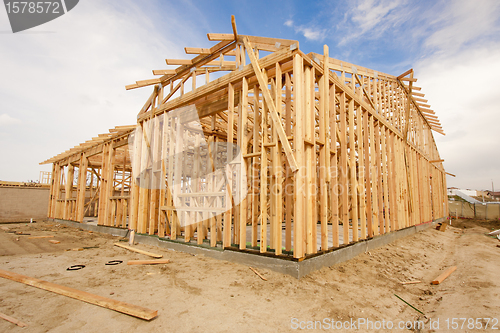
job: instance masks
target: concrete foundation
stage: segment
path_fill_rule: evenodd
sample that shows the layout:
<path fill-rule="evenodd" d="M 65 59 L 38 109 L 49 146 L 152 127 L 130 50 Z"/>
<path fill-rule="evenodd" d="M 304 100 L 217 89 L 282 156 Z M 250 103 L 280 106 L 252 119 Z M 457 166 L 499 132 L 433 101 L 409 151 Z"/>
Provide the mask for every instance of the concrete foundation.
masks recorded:
<path fill-rule="evenodd" d="M 326 266 L 327 267 L 349 260 L 362 253 L 386 245 L 404 237 L 414 234 L 435 224 L 436 223 L 446 221 L 446 217 L 437 220 L 410 227 L 382 235 L 369 239 L 350 244 L 328 252 L 310 257 L 300 261 L 292 259 L 287 259 L 237 251 L 237 250 L 213 248 L 174 241 L 159 238 L 155 236 L 135 234 L 135 242 L 197 255 L 202 254 L 217 259 L 224 260 L 254 267 L 269 269 L 284 274 L 290 275 L 299 279 L 314 271 Z M 127 237 L 129 231 L 126 229 L 104 226 L 86 223 L 81 223 L 58 219 L 48 219 L 69 226 L 91 231 L 110 234 L 116 236 Z"/>

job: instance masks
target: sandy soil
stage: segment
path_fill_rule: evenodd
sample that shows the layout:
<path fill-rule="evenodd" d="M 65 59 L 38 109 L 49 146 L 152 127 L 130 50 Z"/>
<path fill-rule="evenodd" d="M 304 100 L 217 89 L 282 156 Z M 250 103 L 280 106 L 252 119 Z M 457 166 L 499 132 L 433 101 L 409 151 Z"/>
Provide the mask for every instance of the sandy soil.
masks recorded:
<path fill-rule="evenodd" d="M 157 318 L 149 322 L 9 280 L 0 278 L 0 312 L 24 321 L 29 327 L 21 328 L 0 319 L 0 332 L 273 332 L 295 331 L 315 325 L 313 321 L 321 321 L 323 329 L 328 328 L 324 323 L 341 320 L 344 329 L 335 331 L 389 331 L 366 329 L 366 324 L 360 326 L 359 318 L 365 318 L 375 325 L 395 325 L 393 331 L 408 331 L 397 329 L 400 321 L 422 321 L 423 329 L 413 329 L 409 331 L 429 332 L 499 331 L 490 329 L 494 321 L 490 321 L 488 329 L 484 329 L 487 320 L 481 319 L 473 325 L 482 325 L 483 330 L 472 330 L 458 321 L 458 329 L 452 330 L 452 318 L 495 318 L 500 321 L 500 288 L 499 241 L 484 234 L 489 231 L 500 228 L 500 222 L 468 221 L 455 221 L 445 232 L 429 229 L 357 257 L 347 262 L 317 271 L 300 280 L 263 269 L 258 270 L 268 281 L 263 281 L 246 266 L 142 245 L 138 248 L 161 254 L 172 261 L 168 264 L 153 266 L 127 266 L 126 260 L 151 258 L 113 246 L 119 237 L 93 233 L 48 222 L 0 225 L 0 268 L 115 299 L 157 310 L 159 314 Z M 430 284 L 443 270 L 454 265 L 459 268 L 439 286 Z M 60 244 L 50 244 L 48 238 L 27 239 L 39 235 L 54 235 Z M 67 266 L 84 263 L 85 268 L 77 271 L 66 271 Z M 104 265 L 108 260 L 124 260 L 123 264 L 112 266 Z M 422 312 L 424 316 L 397 298 L 396 294 Z M 420 279 L 421 283 L 404 285 L 400 282 Z M 79 251 L 65 250 L 91 246 L 99 247 Z M 31 234 L 17 236 L 13 231 Z M 348 329 L 351 321 L 357 325 Z M 495 327 L 500 330 L 499 321 Z"/>

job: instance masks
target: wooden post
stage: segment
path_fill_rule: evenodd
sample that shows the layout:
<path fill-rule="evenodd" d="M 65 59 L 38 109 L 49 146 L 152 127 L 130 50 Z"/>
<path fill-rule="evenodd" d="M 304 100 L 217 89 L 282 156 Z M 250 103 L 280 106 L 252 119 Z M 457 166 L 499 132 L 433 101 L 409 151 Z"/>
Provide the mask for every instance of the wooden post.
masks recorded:
<path fill-rule="evenodd" d="M 261 121 L 261 130 L 262 134 L 261 147 L 260 179 L 260 212 L 261 216 L 260 231 L 260 252 L 263 253 L 267 252 L 267 223 L 268 219 L 267 206 L 268 202 L 267 197 L 268 171 L 268 157 L 266 145 L 268 136 L 267 108 L 266 101 L 263 101 L 263 105 Z"/>
<path fill-rule="evenodd" d="M 382 168 L 383 190 L 383 204 L 384 220 L 384 224 L 381 228 L 381 233 L 385 233 L 390 232 L 389 209 L 389 197 L 388 192 L 389 194 L 388 175 L 387 168 L 388 158 L 386 136 L 386 127 L 380 127 L 381 135 L 381 148 Z"/>
<path fill-rule="evenodd" d="M 256 156 L 248 160 L 251 160 L 250 168 L 252 172 L 250 176 L 252 177 L 251 184 L 252 210 L 252 214 L 251 243 L 252 247 L 257 247 L 258 233 L 259 205 L 259 174 L 260 168 L 258 168 L 260 157 Z M 260 95 L 259 86 L 255 85 L 253 89 L 254 91 L 254 112 L 253 135 L 253 141 L 252 146 L 253 150 L 253 154 L 257 154 L 259 151 L 259 143 L 263 141 L 260 132 Z"/>
<path fill-rule="evenodd" d="M 80 158 L 78 178 L 77 201 L 77 209 L 76 220 L 79 222 L 83 222 L 84 216 L 84 210 L 86 191 L 87 172 L 88 166 L 88 160 L 85 154 L 86 153 L 82 153 Z"/>
<path fill-rule="evenodd" d="M 274 221 L 275 219 L 274 228 L 275 228 L 274 235 L 275 239 L 274 241 L 275 255 L 282 255 L 282 224 L 283 218 L 282 195 L 282 185 L 283 181 L 282 172 L 282 145 L 278 135 L 276 125 L 273 125 L 273 141 L 277 144 L 272 148 L 273 162 L 273 185 L 271 188 L 273 197 L 274 195 Z M 280 64 L 276 62 L 276 72 L 275 85 L 276 89 L 275 93 L 276 109 L 279 114 L 280 121 L 281 121 L 282 105 L 282 73 Z"/>
<path fill-rule="evenodd" d="M 233 179 L 233 164 L 228 164 L 227 168 L 229 169 L 227 180 L 226 189 L 226 195 L 225 199 L 226 205 L 226 211 L 224 216 L 223 247 L 225 248 L 231 246 L 231 236 L 232 214 L 232 193 L 231 191 Z M 228 88 L 228 127 L 227 131 L 228 153 L 227 162 L 231 163 L 233 159 L 233 149 L 234 121 L 234 88 L 232 83 L 229 83 Z"/>
<path fill-rule="evenodd" d="M 295 159 L 297 163 L 298 170 L 294 176 L 294 183 L 295 199 L 293 224 L 294 224 L 293 251 L 294 258 L 300 258 L 304 257 L 305 253 L 304 243 L 305 239 L 304 235 L 305 219 L 305 199 L 304 178 L 305 174 L 304 161 L 304 124 L 303 95 L 304 91 L 303 84 L 303 59 L 301 55 L 295 54 L 293 62 L 294 101 L 295 122 L 294 131 L 294 137 Z"/>
<path fill-rule="evenodd" d="M 348 198 L 349 192 L 348 171 L 347 138 L 347 122 L 346 101 L 345 92 L 342 92 L 340 98 L 340 169 L 340 173 L 339 177 L 340 182 L 341 212 L 341 216 L 343 227 L 343 244 L 347 244 L 350 242 L 349 229 L 349 205 Z"/>
<path fill-rule="evenodd" d="M 292 247 L 292 225 L 293 203 L 293 177 L 291 169 L 288 163 L 285 163 L 286 169 L 285 192 L 285 207 L 286 211 L 285 232 L 285 247 L 286 251 L 291 251 Z M 286 72 L 285 77 L 285 128 L 287 137 L 290 137 L 292 133 L 292 86 L 290 74 Z"/>
<path fill-rule="evenodd" d="M 366 228 L 366 208 L 365 199 L 366 201 L 365 192 L 365 181 L 364 146 L 364 137 L 367 133 L 362 131 L 363 124 L 363 111 L 360 105 L 357 110 L 357 132 L 358 154 L 358 166 L 359 170 L 358 175 L 359 197 L 359 208 L 360 226 L 361 232 L 360 239 L 366 239 L 367 235 Z"/>
<path fill-rule="evenodd" d="M 348 113 L 349 111 L 349 150 L 350 172 L 350 186 L 351 209 L 352 231 L 352 241 L 354 242 L 358 241 L 359 236 L 358 233 L 359 228 L 358 209 L 358 193 L 357 174 L 356 151 L 355 125 L 354 119 L 355 119 L 354 113 L 355 113 L 354 105 L 354 101 L 352 98 L 349 102 Z"/>
<path fill-rule="evenodd" d="M 242 80 L 242 102 L 240 118 L 241 127 L 239 129 L 239 139 L 240 147 L 242 155 L 245 155 L 247 153 L 248 141 L 247 133 L 248 129 L 248 81 L 245 76 Z M 240 206 L 239 227 L 240 225 L 239 248 L 242 249 L 246 249 L 246 234 L 247 212 L 247 199 L 246 197 L 241 200 Z M 248 186 L 246 178 L 240 176 L 240 182 L 239 187 L 240 193 L 246 192 Z M 246 167 L 246 161 L 243 159 L 241 167 L 241 173 Z"/>
<path fill-rule="evenodd" d="M 321 250 L 326 251 L 328 248 L 328 184 L 330 180 L 330 143 L 330 139 L 327 135 L 327 128 L 330 124 L 329 115 L 329 69 L 328 46 L 324 45 L 323 75 L 320 78 L 318 86 L 319 86 L 320 99 L 319 110 L 319 138 L 323 143 L 320 147 L 320 158 L 319 162 L 320 172 L 319 176 L 320 180 L 320 211 L 321 235 Z"/>
<path fill-rule="evenodd" d="M 73 198 L 72 197 L 72 195 L 74 176 L 74 167 L 72 164 L 68 164 L 68 169 L 66 182 L 65 187 L 65 201 L 63 207 L 63 214 L 62 218 L 65 219 L 70 219 L 70 204 L 69 199 Z"/>
<path fill-rule="evenodd" d="M 363 134 L 364 157 L 364 167 L 366 190 L 366 203 L 367 225 L 367 237 L 373 237 L 373 224 L 372 201 L 373 203 L 372 195 L 371 170 L 370 157 L 371 151 L 369 150 L 370 146 L 369 137 L 370 139 L 370 134 L 368 125 L 369 117 L 369 113 L 365 110 L 363 117 L 363 128 L 364 136 Z M 367 86 L 370 87 L 370 85 Z"/>
<path fill-rule="evenodd" d="M 305 150 L 305 180 L 306 202 L 305 213 L 306 217 L 305 221 L 306 229 L 306 253 L 309 254 L 317 252 L 313 240 L 313 224 L 317 222 L 312 220 L 314 219 L 313 212 L 315 203 L 313 197 L 312 188 L 313 184 L 312 179 L 312 168 L 315 151 L 313 150 L 315 137 L 314 129 L 314 122 L 315 118 L 313 113 L 315 105 L 312 101 L 313 96 L 311 88 L 313 84 L 311 69 L 307 64 L 304 69 L 304 97 L 305 107 L 304 112 L 305 132 L 304 134 L 306 142 L 304 146 Z"/>
<path fill-rule="evenodd" d="M 338 160 L 337 137 L 336 133 L 337 131 L 336 87 L 334 83 L 330 88 L 329 93 L 329 103 L 330 101 L 329 110 L 330 115 L 329 119 L 330 133 L 329 141 L 331 141 L 331 148 L 328 152 L 330 159 L 330 168 L 328 168 L 328 172 L 331 176 L 330 187 L 331 215 L 332 231 L 332 243 L 333 247 L 339 247 L 339 207 L 338 200 L 339 196 L 338 194 L 339 176 L 337 158 Z"/>
<path fill-rule="evenodd" d="M 372 196 L 372 218 L 372 228 L 373 236 L 379 235 L 379 229 L 378 227 L 380 218 L 379 211 L 379 175 L 377 165 L 377 151 L 375 147 L 375 131 L 374 118 L 373 115 L 370 119 L 370 156 L 371 162 Z"/>

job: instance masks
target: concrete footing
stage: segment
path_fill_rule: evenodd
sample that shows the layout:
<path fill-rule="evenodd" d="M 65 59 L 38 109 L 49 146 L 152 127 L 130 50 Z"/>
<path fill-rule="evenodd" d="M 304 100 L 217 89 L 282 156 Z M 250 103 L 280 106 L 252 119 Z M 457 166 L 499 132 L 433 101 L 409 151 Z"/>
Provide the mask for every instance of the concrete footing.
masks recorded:
<path fill-rule="evenodd" d="M 327 267 L 349 260 L 360 254 L 393 242 L 399 239 L 416 233 L 431 226 L 436 223 L 446 221 L 446 217 L 437 220 L 410 227 L 347 245 L 326 253 L 307 258 L 301 261 L 284 259 L 280 258 L 242 252 L 218 248 L 213 248 L 188 244 L 184 244 L 181 242 L 158 238 L 157 236 L 135 234 L 135 242 L 197 255 L 202 254 L 209 257 L 255 267 L 269 269 L 274 271 L 292 276 L 299 279 L 314 271 L 326 266 Z M 127 237 L 129 230 L 119 228 L 82 223 L 58 219 L 48 219 L 69 226 L 91 231 L 110 234 L 116 236 Z"/>

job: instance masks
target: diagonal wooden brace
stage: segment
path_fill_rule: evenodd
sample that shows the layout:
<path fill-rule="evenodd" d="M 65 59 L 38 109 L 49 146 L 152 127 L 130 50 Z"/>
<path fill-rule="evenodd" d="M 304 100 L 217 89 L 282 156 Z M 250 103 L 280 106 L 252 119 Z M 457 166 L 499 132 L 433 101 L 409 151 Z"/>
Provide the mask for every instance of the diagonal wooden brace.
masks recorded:
<path fill-rule="evenodd" d="M 258 61 L 252 48 L 252 46 L 247 37 L 243 37 L 243 41 L 256 76 L 258 80 L 262 93 L 270 112 L 272 120 L 277 132 L 279 139 L 282 144 L 286 156 L 289 164 L 293 173 L 298 170 L 297 163 L 293 155 L 292 149 L 282 125 L 270 92 L 268 88 L 268 82 L 265 80 L 260 67 Z"/>

